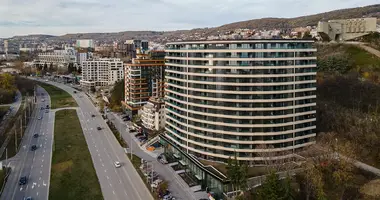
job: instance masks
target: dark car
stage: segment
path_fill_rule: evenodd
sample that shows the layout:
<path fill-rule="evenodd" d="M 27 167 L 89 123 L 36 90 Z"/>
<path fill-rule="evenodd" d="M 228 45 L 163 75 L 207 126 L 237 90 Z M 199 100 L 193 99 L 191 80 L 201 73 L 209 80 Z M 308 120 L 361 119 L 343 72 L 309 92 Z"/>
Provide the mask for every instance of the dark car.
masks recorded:
<path fill-rule="evenodd" d="M 101 127 L 97 127 L 97 130 L 101 130 L 102 128 Z"/>
<path fill-rule="evenodd" d="M 24 200 L 32 200 L 32 197 L 25 197 Z"/>
<path fill-rule="evenodd" d="M 35 138 L 37 138 L 39 135 L 37 133 L 32 136 Z"/>
<path fill-rule="evenodd" d="M 36 145 L 32 145 L 31 147 L 31 151 L 35 151 L 37 148 L 37 146 Z"/>
<path fill-rule="evenodd" d="M 49 105 L 46 105 L 46 109 L 49 109 Z"/>
<path fill-rule="evenodd" d="M 73 93 L 77 93 L 77 91 L 73 91 Z"/>
<path fill-rule="evenodd" d="M 95 115 L 93 114 L 90 116 L 95 117 Z"/>
<path fill-rule="evenodd" d="M 22 176 L 24 177 L 21 177 L 19 181 L 19 185 L 25 185 L 27 183 L 27 179 L 26 176 Z"/>
<path fill-rule="evenodd" d="M 45 107 L 41 107 L 41 110 L 45 109 L 43 108 Z"/>

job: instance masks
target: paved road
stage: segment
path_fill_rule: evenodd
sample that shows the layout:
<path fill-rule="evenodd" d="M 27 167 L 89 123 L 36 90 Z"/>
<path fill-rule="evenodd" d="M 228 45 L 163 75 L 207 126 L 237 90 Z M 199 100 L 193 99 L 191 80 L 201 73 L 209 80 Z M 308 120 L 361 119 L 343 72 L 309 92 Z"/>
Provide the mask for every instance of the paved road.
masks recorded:
<path fill-rule="evenodd" d="M 120 117 L 113 113 L 108 113 L 107 116 L 115 125 L 116 127 L 122 135 L 123 139 L 128 143 L 129 147 L 129 151 L 132 150 L 132 153 L 147 161 L 150 161 L 153 165 L 155 171 L 166 180 L 169 184 L 169 189 L 177 200 L 190 200 L 202 198 L 207 198 L 206 194 L 203 196 L 197 198 L 195 193 L 191 190 L 184 180 L 178 175 L 176 173 L 170 166 L 159 163 L 155 157 L 151 156 L 152 152 L 147 152 L 142 150 L 136 140 L 132 133 L 129 133 L 129 129 L 127 129 L 126 124 L 122 122 Z"/>
<path fill-rule="evenodd" d="M 48 197 L 51 163 L 52 149 L 54 118 L 49 113 L 45 113 L 45 110 L 41 110 L 40 107 L 45 107 L 46 105 L 50 105 L 50 99 L 46 91 L 41 88 L 37 88 L 37 105 L 32 116 L 32 120 L 30 121 L 21 144 L 21 148 L 10 164 L 12 170 L 0 199 L 9 200 L 20 199 L 31 196 L 34 199 L 48 200 Z M 27 185 L 19 186 L 19 180 L 21 176 L 26 176 L 28 180 Z M 33 151 L 29 150 L 33 144 L 37 146 L 37 150 Z M 40 134 L 36 139 L 32 136 L 36 133 Z M 44 92 L 44 96 L 39 95 Z M 42 116 L 41 120 L 37 119 Z M 44 103 L 41 99 L 45 99 Z"/>
<path fill-rule="evenodd" d="M 0 123 L 0 134 L 3 134 L 3 132 L 6 127 L 7 126 L 3 126 L 8 122 L 8 120 L 15 116 L 19 109 L 22 101 L 22 96 L 20 92 L 18 90 L 16 93 L 16 101 L 11 104 L 1 104 L 0 106 L 8 106 L 12 107 L 12 109 L 7 116 L 4 116 Z"/>
<path fill-rule="evenodd" d="M 52 82 L 46 82 L 64 90 L 73 95 L 80 108 L 77 111 L 84 134 L 100 184 L 104 199 L 109 200 L 153 200 L 152 196 L 130 161 L 127 157 L 122 147 L 118 143 L 112 132 L 108 127 L 104 120 L 85 94 L 82 92 L 73 93 L 74 89 L 63 84 Z M 115 160 L 121 162 L 122 166 L 121 168 L 115 168 L 114 164 Z M 102 130 L 98 131 L 97 126 L 102 127 Z M 91 117 L 94 113 L 95 117 Z"/>

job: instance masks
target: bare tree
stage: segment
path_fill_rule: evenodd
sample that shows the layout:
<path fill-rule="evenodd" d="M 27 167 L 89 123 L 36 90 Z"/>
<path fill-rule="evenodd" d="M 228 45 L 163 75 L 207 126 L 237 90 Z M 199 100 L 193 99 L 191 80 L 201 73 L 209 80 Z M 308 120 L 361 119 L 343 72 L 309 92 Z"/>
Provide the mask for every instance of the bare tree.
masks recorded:
<path fill-rule="evenodd" d="M 293 155 L 291 151 L 276 151 L 276 150 L 273 145 L 260 144 L 262 145 L 258 145 L 256 149 L 260 151 L 256 154 L 261 158 L 265 165 L 268 173 L 273 172 L 277 172 L 283 170 L 288 171 L 293 166 L 291 162 L 292 158 Z"/>

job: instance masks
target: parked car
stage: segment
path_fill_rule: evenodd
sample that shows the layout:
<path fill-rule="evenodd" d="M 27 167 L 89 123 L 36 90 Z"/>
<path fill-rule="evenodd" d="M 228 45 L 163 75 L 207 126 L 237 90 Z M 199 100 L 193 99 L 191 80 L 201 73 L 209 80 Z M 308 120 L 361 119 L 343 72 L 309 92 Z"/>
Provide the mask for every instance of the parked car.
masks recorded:
<path fill-rule="evenodd" d="M 78 92 L 74 90 L 73 93 L 77 93 Z"/>
<path fill-rule="evenodd" d="M 90 116 L 95 117 L 95 115 L 93 114 Z"/>
<path fill-rule="evenodd" d="M 46 100 L 44 99 L 40 100 L 43 102 Z"/>
<path fill-rule="evenodd" d="M 32 197 L 24 197 L 24 200 L 32 200 Z"/>
<path fill-rule="evenodd" d="M 28 177 L 25 176 L 21 177 L 19 181 L 19 185 L 25 185 L 27 182 L 27 178 Z"/>
<path fill-rule="evenodd" d="M 101 130 L 102 128 L 101 127 L 97 127 L 97 130 Z"/>
<path fill-rule="evenodd" d="M 45 110 L 45 113 L 49 113 L 49 110 Z"/>
<path fill-rule="evenodd" d="M 31 147 L 31 151 L 35 151 L 37 148 L 37 146 L 36 145 L 32 145 Z"/>
<path fill-rule="evenodd" d="M 46 105 L 46 109 L 49 109 L 49 105 Z"/>
<path fill-rule="evenodd" d="M 36 133 L 32 136 L 35 138 L 37 138 L 39 136 L 38 133 Z"/>
<path fill-rule="evenodd" d="M 42 119 L 41 115 L 39 118 L 38 116 L 38 120 L 41 120 Z"/>

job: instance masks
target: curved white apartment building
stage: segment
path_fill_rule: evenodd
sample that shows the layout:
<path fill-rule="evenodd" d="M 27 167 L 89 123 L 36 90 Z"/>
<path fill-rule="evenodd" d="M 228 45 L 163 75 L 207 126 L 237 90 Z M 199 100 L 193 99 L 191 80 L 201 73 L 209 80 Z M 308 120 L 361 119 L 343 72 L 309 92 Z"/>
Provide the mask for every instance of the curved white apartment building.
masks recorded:
<path fill-rule="evenodd" d="M 200 41 L 176 42 L 168 43 L 166 47 L 166 128 L 165 137 L 180 150 L 206 160 L 224 162 L 236 152 L 239 160 L 247 161 L 248 165 L 263 164 L 263 151 L 279 152 L 276 158 L 292 157 L 296 151 L 315 143 L 316 115 L 316 64 L 315 49 L 311 40 L 221 40 L 219 41 Z M 263 144 L 272 146 L 273 148 L 260 148 Z"/>

